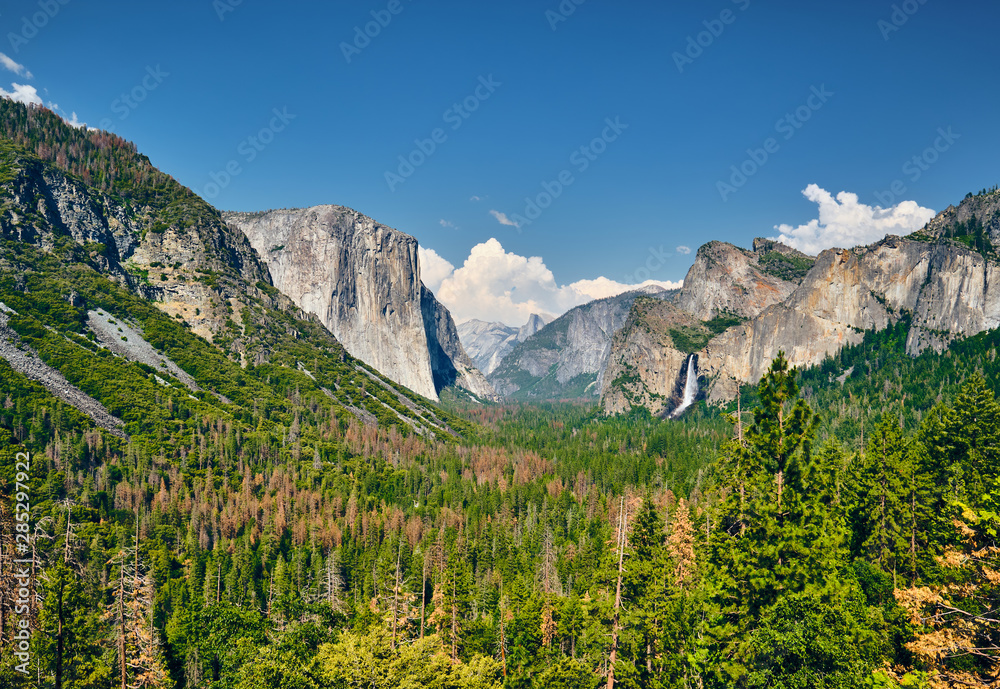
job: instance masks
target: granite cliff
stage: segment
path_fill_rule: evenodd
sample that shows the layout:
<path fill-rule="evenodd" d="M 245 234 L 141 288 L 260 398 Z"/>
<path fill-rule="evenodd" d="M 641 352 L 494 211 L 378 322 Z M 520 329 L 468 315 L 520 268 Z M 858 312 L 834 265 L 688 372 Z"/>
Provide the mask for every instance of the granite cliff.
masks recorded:
<path fill-rule="evenodd" d="M 451 316 L 421 282 L 416 239 L 343 206 L 325 205 L 305 209 L 273 210 L 257 213 L 224 212 L 223 219 L 243 232 L 269 269 L 274 285 L 304 310 L 317 316 L 352 355 L 362 360 L 391 379 L 434 401 L 442 389 L 453 385 L 488 399 L 495 393 L 463 349 Z"/>
<path fill-rule="evenodd" d="M 145 433 L 154 426 L 145 414 L 170 398 L 166 415 L 211 415 L 253 424 L 279 409 L 326 409 L 334 423 L 350 421 L 405 427 L 421 434 L 454 436 L 442 412 L 350 355 L 315 315 L 303 311 L 273 285 L 267 268 L 242 232 L 223 221 L 218 211 L 155 167 L 130 143 L 110 133 L 73 128 L 49 110 L 0 99 L 0 305 L 5 359 L 19 385 L 38 384 L 115 435 Z M 459 345 L 448 319 L 427 321 L 446 356 Z M 434 296 L 420 293 L 418 307 L 436 314 Z M 448 367 L 439 361 L 430 369 L 445 378 Z"/>
<path fill-rule="evenodd" d="M 632 304 L 638 297 L 646 295 L 661 299 L 671 299 L 677 294 L 655 286 L 613 297 L 596 300 L 572 309 L 514 347 L 488 378 L 500 395 L 515 399 L 553 399 L 597 396 L 600 392 L 611 349 L 612 337 L 626 322 Z"/>
<path fill-rule="evenodd" d="M 675 408 L 680 404 L 684 383 L 683 373 L 688 356 L 710 337 L 713 331 L 704 323 L 671 302 L 643 297 L 636 300 L 623 327 L 614 335 L 602 391 L 602 405 L 606 413 L 614 414 L 626 412 L 633 407 L 645 407 L 655 414 L 660 414 Z"/>
<path fill-rule="evenodd" d="M 757 382 L 780 350 L 784 351 L 792 365 L 801 367 L 817 364 L 846 345 L 859 343 L 867 330 L 880 330 L 907 317 L 909 324 L 907 351 L 913 356 L 929 348 L 939 352 L 956 339 L 1000 327 L 1000 260 L 993 246 L 1000 246 L 1000 192 L 994 190 L 968 196 L 956 207 L 948 207 L 920 231 L 904 238 L 891 236 L 869 246 L 824 251 L 814 260 L 763 239 L 756 241 L 752 252 L 712 242 L 701 249 L 676 306 L 710 329 L 720 330 L 697 348 L 699 372 L 709 401 L 720 402 L 734 398 L 739 384 Z M 646 307 L 633 309 L 626 327 L 616 339 L 612 354 L 616 375 L 606 377 L 601 399 L 606 412 L 617 413 L 637 404 L 659 412 L 664 405 L 662 398 L 679 378 L 685 349 L 664 334 L 676 329 L 677 314 Z M 719 319 L 719 314 L 732 315 L 734 323 Z"/>
<path fill-rule="evenodd" d="M 795 288 L 814 260 L 795 250 L 773 241 L 757 239 L 752 252 L 724 242 L 709 242 L 698 249 L 694 263 L 687 273 L 677 301 L 678 307 L 699 319 L 707 321 L 722 315 L 752 318 L 771 305 L 783 301 Z"/>
<path fill-rule="evenodd" d="M 478 369 L 488 376 L 499 366 L 503 359 L 518 343 L 523 342 L 553 320 L 551 316 L 532 314 L 524 325 L 519 328 L 496 322 L 486 322 L 475 318 L 457 325 L 460 338 L 465 349 Z"/>

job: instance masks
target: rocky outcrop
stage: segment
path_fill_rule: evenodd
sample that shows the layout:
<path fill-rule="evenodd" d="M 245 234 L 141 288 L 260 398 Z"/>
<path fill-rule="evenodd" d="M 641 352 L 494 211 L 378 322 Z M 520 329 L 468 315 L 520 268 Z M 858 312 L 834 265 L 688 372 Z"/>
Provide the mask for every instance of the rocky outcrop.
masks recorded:
<path fill-rule="evenodd" d="M 817 364 L 846 345 L 860 343 L 866 330 L 881 330 L 907 314 L 912 316 L 906 350 L 913 356 L 928 348 L 940 351 L 958 337 L 971 335 L 1000 326 L 1000 265 L 968 249 L 948 243 L 933 243 L 890 237 L 872 246 L 848 250 L 830 250 L 823 252 L 801 286 L 784 303 L 773 306 L 749 323 L 731 329 L 709 343 L 701 358 L 702 372 L 715 380 L 709 396 L 712 400 L 731 399 L 738 383 L 758 381 L 779 351 L 784 351 L 791 364 L 802 367 Z"/>
<path fill-rule="evenodd" d="M 1000 327 L 1000 262 L 992 241 L 1000 232 L 1000 193 L 994 192 L 969 197 L 938 215 L 922 230 L 906 238 L 890 236 L 870 246 L 823 251 L 798 285 L 782 301 L 771 303 L 747 322 L 733 325 L 707 342 L 698 352 L 701 378 L 709 382 L 707 398 L 716 403 L 734 398 L 739 384 L 757 382 L 781 350 L 793 365 L 800 367 L 818 364 L 847 345 L 860 343 L 866 331 L 883 329 L 906 318 L 909 323 L 906 351 L 914 356 L 929 348 L 940 352 L 953 340 Z M 648 353 L 641 348 L 643 333 L 623 333 L 621 348 L 611 355 L 624 369 L 634 368 L 641 383 L 651 391 L 663 392 L 664 381 L 679 375 L 680 365 L 667 342 L 648 342 Z M 704 318 L 712 309 L 691 307 L 724 303 L 729 287 L 707 287 L 698 292 L 713 298 L 680 302 Z M 720 250 L 716 244 L 703 252 L 708 257 L 729 256 L 732 267 L 747 265 L 731 249 Z M 614 412 L 626 409 L 620 392 L 605 390 L 606 410 Z M 656 397 L 636 395 L 635 403 L 655 409 L 659 403 Z M 759 240 L 753 253 L 776 251 Z M 737 270 L 721 270 L 724 286 Z M 801 256 L 790 255 L 801 264 Z"/>
<path fill-rule="evenodd" d="M 692 340 L 699 343 L 710 337 L 710 331 L 700 321 L 671 302 L 641 297 L 634 302 L 624 327 L 614 336 L 601 394 L 601 405 L 605 413 L 614 414 L 625 412 L 634 407 L 645 407 L 655 414 L 662 414 L 675 408 L 680 404 L 684 384 L 683 373 L 689 354 L 685 345 Z"/>
<path fill-rule="evenodd" d="M 978 195 L 969 194 L 958 206 L 950 206 L 932 219 L 919 235 L 937 239 L 952 237 L 961 233 L 960 227 L 967 231 L 969 223 L 975 218 L 976 224 L 982 226 L 986 235 L 994 246 L 1000 246 L 1000 192 L 995 188 L 991 190 L 985 190 Z"/>
<path fill-rule="evenodd" d="M 0 211 L 0 237 L 31 244 L 50 252 L 62 236 L 73 240 L 87 251 L 89 260 L 109 278 L 155 302 L 161 310 L 188 323 L 194 332 L 211 341 L 224 331 L 233 343 L 233 349 L 245 358 L 247 350 L 230 324 L 239 328 L 240 316 L 258 282 L 267 282 L 267 273 L 244 235 L 222 223 L 217 212 L 192 196 L 179 196 L 170 223 L 151 216 L 150 208 L 127 200 L 113 198 L 36 159 L 16 155 L 6 162 L 11 171 L 11 178 L 4 181 L 2 193 L 9 204 Z"/>
<path fill-rule="evenodd" d="M 10 161 L 11 178 L 3 190 L 9 212 L 0 213 L 0 235 L 4 239 L 21 242 L 52 250 L 59 236 L 68 237 L 82 245 L 100 246 L 99 261 L 110 277 L 124 283 L 129 279 L 122 265 L 134 252 L 140 241 L 140 225 L 128 209 L 89 189 L 80 182 L 37 160 L 20 157 Z"/>
<path fill-rule="evenodd" d="M 343 206 L 326 205 L 305 209 L 275 210 L 258 213 L 223 213 L 226 221 L 241 230 L 268 267 L 274 285 L 304 310 L 315 314 L 348 351 L 394 381 L 436 401 L 441 388 L 453 384 L 485 398 L 493 395 L 491 388 L 463 350 L 449 312 L 425 289 L 420 279 L 416 239 Z"/>
<path fill-rule="evenodd" d="M 688 272 L 678 298 L 678 306 L 700 320 L 710 320 L 720 316 L 733 316 L 752 319 L 769 306 L 781 302 L 791 294 L 812 262 L 811 258 L 779 243 L 760 239 L 755 241 L 754 250 L 749 251 L 724 242 L 709 242 L 698 249 L 694 263 Z"/>
<path fill-rule="evenodd" d="M 50 110 L 0 100 L 0 240 L 0 270 L 9 276 L 21 311 L 12 324 L 25 342 L 42 326 L 79 346 L 69 358 L 56 348 L 38 347 L 39 360 L 19 354 L 17 346 L 6 348 L 0 355 L 110 430 L 120 434 L 121 422 L 102 414 L 100 404 L 117 411 L 119 386 L 100 387 L 95 401 L 68 388 L 63 378 L 95 395 L 84 372 L 91 357 L 100 356 L 106 363 L 128 367 L 133 360 L 163 388 L 173 387 L 210 405 L 210 397 L 229 405 L 218 389 L 232 383 L 232 367 L 217 360 L 231 375 L 219 376 L 218 366 L 205 367 L 205 347 L 210 345 L 225 357 L 246 367 L 246 382 L 271 387 L 271 368 L 286 369 L 273 393 L 285 396 L 289 379 L 308 377 L 329 400 L 338 418 L 353 415 L 366 423 L 407 426 L 420 434 L 444 437 L 454 435 L 441 411 L 349 355 L 316 315 L 305 312 L 273 285 L 267 267 L 242 231 L 225 223 L 217 210 L 156 168 L 129 143 L 109 133 L 74 129 Z M 456 359 L 457 334 L 447 318 L 423 321 L 424 309 L 436 315 L 440 307 L 417 282 L 415 300 L 421 337 L 433 332 L 443 355 L 457 361 L 453 371 L 439 362 L 427 363 L 432 375 L 470 377 L 471 363 Z M 51 307 L 52 290 L 69 304 L 67 310 Z M 157 307 L 144 309 L 127 291 Z"/>
<path fill-rule="evenodd" d="M 673 298 L 677 293 L 657 287 L 648 288 L 594 301 L 575 308 L 553 321 L 512 349 L 489 379 L 499 394 L 516 399 L 553 399 L 599 396 L 614 334 L 625 324 L 630 309 L 637 296 L 647 295 L 663 299 Z"/>
<path fill-rule="evenodd" d="M 477 368 L 488 376 L 499 366 L 503 359 L 519 342 L 523 342 L 553 320 L 551 317 L 532 314 L 524 325 L 518 328 L 497 322 L 491 323 L 475 319 L 463 322 L 457 326 L 463 346 Z"/>

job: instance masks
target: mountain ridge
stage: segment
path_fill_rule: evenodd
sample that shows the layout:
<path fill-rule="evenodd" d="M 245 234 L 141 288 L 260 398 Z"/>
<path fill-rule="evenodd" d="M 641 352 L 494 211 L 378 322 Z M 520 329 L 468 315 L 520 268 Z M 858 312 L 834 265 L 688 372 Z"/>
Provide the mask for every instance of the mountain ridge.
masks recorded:
<path fill-rule="evenodd" d="M 1000 262 L 993 247 L 1000 242 L 1000 193 L 994 190 L 978 195 L 971 195 L 939 214 L 922 229 L 906 237 L 888 236 L 868 246 L 845 249 L 827 249 L 812 261 L 812 265 L 783 300 L 771 302 L 749 318 L 712 337 L 698 352 L 699 376 L 707 383 L 704 395 L 710 402 L 719 403 L 734 399 L 739 385 L 758 381 L 781 350 L 793 366 L 817 365 L 847 345 L 860 343 L 866 331 L 880 331 L 898 322 L 904 314 L 911 317 L 906 346 L 911 357 L 929 348 L 939 352 L 957 338 L 971 336 L 1000 326 Z M 649 368 L 647 357 L 627 353 L 627 334 L 614 353 L 625 367 Z M 602 392 L 602 406 L 609 414 L 623 411 L 622 390 L 609 385 Z M 644 387 L 662 392 L 663 386 L 651 373 L 638 378 Z M 659 374 L 673 380 L 680 374 L 675 355 L 669 360 L 670 371 Z M 696 299 L 681 302 L 698 311 Z M 710 292 L 721 283 L 706 280 Z M 707 245 L 706 256 L 715 253 L 713 245 Z M 731 254 L 746 257 L 746 249 Z M 657 407 L 647 401 L 636 406 Z"/>

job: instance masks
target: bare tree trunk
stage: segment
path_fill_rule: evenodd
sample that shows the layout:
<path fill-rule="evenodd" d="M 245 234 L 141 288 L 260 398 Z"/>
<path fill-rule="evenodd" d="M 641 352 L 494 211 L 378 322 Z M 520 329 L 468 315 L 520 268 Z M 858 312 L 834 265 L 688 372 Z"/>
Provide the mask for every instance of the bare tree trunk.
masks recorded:
<path fill-rule="evenodd" d="M 400 574 L 402 542 L 400 542 L 399 552 L 397 556 L 397 560 L 395 574 L 393 598 L 392 621 L 392 632 L 391 647 L 394 651 L 396 648 L 398 627 L 399 594 L 401 583 Z"/>
<path fill-rule="evenodd" d="M 625 530 L 626 524 L 624 513 L 624 495 L 620 502 L 618 545 L 619 549 L 618 570 L 614 608 L 611 646 L 609 657 L 609 669 L 607 689 L 614 689 L 615 680 L 614 669 L 617 658 L 617 651 L 619 636 L 622 580 L 623 576 L 623 561 L 626 538 Z"/>
<path fill-rule="evenodd" d="M 125 593 L 124 588 L 125 567 L 123 558 L 121 569 L 117 610 L 119 626 L 118 643 L 118 650 L 121 679 L 121 689 L 127 689 L 126 637 L 125 636 L 126 630 L 124 604 Z"/>
<path fill-rule="evenodd" d="M 420 637 L 422 640 L 424 636 L 425 624 L 426 587 L 427 571 L 427 558 L 425 553 L 423 560 L 421 595 L 421 610 L 420 633 Z"/>
<path fill-rule="evenodd" d="M 452 661 L 457 663 L 457 577 L 453 571 L 453 592 L 451 604 L 452 610 L 451 638 L 452 648 Z"/>

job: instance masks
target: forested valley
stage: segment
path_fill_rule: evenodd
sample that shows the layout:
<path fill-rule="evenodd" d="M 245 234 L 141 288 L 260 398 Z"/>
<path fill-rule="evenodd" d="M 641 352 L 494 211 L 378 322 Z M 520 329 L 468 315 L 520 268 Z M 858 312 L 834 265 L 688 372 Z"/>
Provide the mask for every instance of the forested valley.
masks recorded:
<path fill-rule="evenodd" d="M 319 397 L 290 385 L 279 389 L 285 405 L 239 417 L 192 413 L 168 395 L 157 395 L 155 427 L 126 441 L 89 428 L 76 413 L 0 363 L 5 398 L 2 415 L 5 558 L 13 551 L 15 484 L 31 494 L 33 651 L 30 680 L 12 670 L 17 660 L 4 648 L 4 686 L 117 687 L 814 687 L 987 685 L 995 678 L 1000 449 L 1000 405 L 996 400 L 996 334 L 987 334 L 911 360 L 896 332 L 886 331 L 798 376 L 780 357 L 758 387 L 745 390 L 740 405 L 720 411 L 702 404 L 682 421 L 663 421 L 641 413 L 606 420 L 580 403 L 512 406 L 450 406 L 469 423 L 463 436 L 440 440 L 337 418 Z M 6 577 L 0 602 L 7 625 L 18 591 Z M 18 451 L 32 458 L 26 482 L 15 469 Z M 855 371 L 842 382 L 833 376 L 851 365 Z"/>

